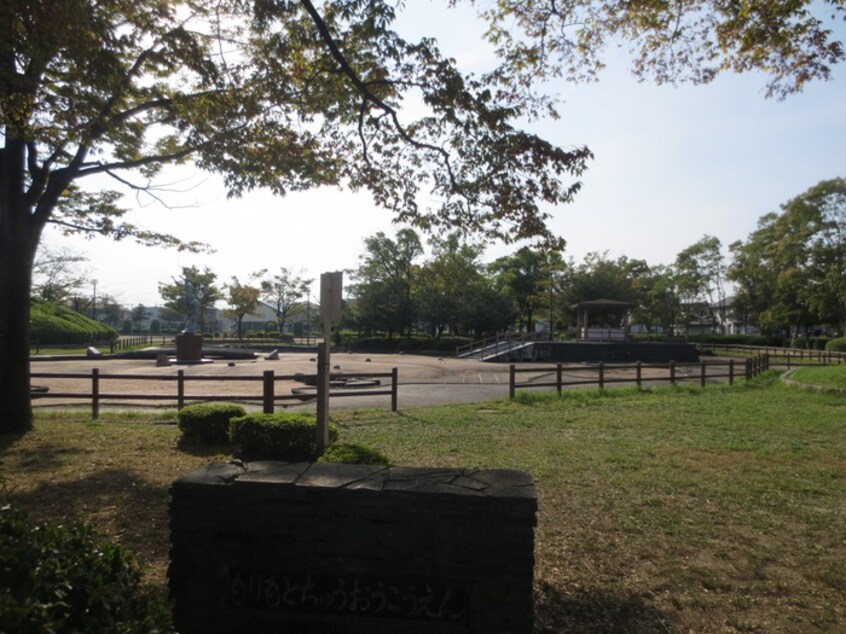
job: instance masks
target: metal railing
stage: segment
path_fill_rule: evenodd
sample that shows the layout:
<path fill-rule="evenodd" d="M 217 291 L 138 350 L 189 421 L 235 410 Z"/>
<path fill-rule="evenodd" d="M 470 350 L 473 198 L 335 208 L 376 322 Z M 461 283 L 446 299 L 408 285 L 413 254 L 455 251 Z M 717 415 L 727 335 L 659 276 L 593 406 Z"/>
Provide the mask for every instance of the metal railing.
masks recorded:
<path fill-rule="evenodd" d="M 530 342 L 547 341 L 548 337 L 543 333 L 503 333 L 465 345 L 456 347 L 456 357 L 476 357 L 482 360 L 488 358 L 510 352 Z"/>

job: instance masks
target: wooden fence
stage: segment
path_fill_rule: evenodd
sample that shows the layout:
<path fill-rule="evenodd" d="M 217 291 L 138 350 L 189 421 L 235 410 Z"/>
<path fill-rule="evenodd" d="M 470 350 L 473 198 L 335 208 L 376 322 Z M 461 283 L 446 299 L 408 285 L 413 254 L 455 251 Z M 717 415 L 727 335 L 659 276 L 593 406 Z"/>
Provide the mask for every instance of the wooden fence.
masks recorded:
<path fill-rule="evenodd" d="M 273 370 L 265 370 L 261 376 L 231 376 L 185 375 L 184 370 L 179 369 L 176 375 L 154 376 L 139 374 L 101 374 L 98 368 L 93 368 L 90 373 L 64 373 L 36 372 L 31 374 L 32 379 L 90 379 L 90 391 L 82 392 L 33 390 L 32 398 L 54 398 L 91 400 L 92 418 L 98 418 L 101 402 L 105 400 L 138 401 L 177 401 L 177 409 L 182 409 L 188 401 L 234 401 L 261 402 L 264 413 L 274 413 L 275 402 L 289 400 L 307 400 L 311 397 L 298 394 L 276 394 L 275 385 L 277 381 L 301 381 L 312 378 L 316 379 L 316 375 L 276 375 Z M 377 389 L 363 388 L 330 390 L 330 398 L 339 398 L 386 395 L 391 398 L 391 411 L 397 411 L 398 405 L 397 389 L 398 383 L 398 370 L 394 367 L 390 372 L 378 373 L 332 374 L 332 382 L 344 379 L 373 379 L 390 378 L 389 389 Z M 262 383 L 261 394 L 186 394 L 186 382 L 222 382 Z M 175 391 L 165 394 L 140 394 L 132 392 L 106 392 L 101 390 L 103 384 L 115 381 L 162 381 L 175 383 Z"/>
<path fill-rule="evenodd" d="M 726 379 L 731 385 L 739 375 L 748 380 L 771 367 L 769 355 L 763 354 L 748 359 L 711 362 L 701 361 L 697 363 L 646 364 L 639 362 L 627 365 L 616 364 L 609 366 L 602 362 L 595 365 L 565 365 L 521 367 L 512 364 L 509 368 L 509 399 L 513 399 L 517 389 L 554 388 L 560 393 L 564 387 L 582 385 L 596 385 L 601 389 L 612 383 L 635 383 L 638 387 L 647 382 L 668 382 L 672 385 L 684 381 L 698 381 L 703 387 L 708 379 Z M 533 374 L 542 377 L 554 373 L 555 381 L 525 381 L 517 384 L 517 374 Z M 565 372 L 578 373 L 579 377 L 565 379 Z M 608 376 L 608 370 L 613 370 L 615 374 L 626 373 L 626 376 Z M 649 376 L 644 375 L 645 370 L 660 371 Z M 585 373 L 594 375 L 584 377 Z"/>
<path fill-rule="evenodd" d="M 93 347 L 102 350 L 108 349 L 110 354 L 118 351 L 131 349 L 159 344 L 163 346 L 169 342 L 173 345 L 173 336 L 169 337 L 161 335 L 135 335 L 133 336 L 122 336 L 116 339 L 65 344 L 41 344 L 38 339 L 31 341 L 31 348 L 37 356 L 41 353 L 41 348 L 55 349 L 60 350 L 64 349 L 75 350 Z"/>
<path fill-rule="evenodd" d="M 808 349 L 756 346 L 733 344 L 697 344 L 697 350 L 701 353 L 719 354 L 721 352 L 728 354 L 758 355 L 765 354 L 770 355 L 770 366 L 780 366 L 790 368 L 796 365 L 804 365 L 813 364 L 830 365 L 846 363 L 846 352 L 840 352 Z"/>

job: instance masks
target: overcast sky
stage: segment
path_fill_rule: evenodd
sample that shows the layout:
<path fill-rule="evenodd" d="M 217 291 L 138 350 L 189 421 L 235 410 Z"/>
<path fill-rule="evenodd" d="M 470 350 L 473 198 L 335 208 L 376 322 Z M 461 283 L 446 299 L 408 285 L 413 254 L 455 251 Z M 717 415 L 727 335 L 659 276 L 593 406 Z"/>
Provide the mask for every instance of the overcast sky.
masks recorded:
<path fill-rule="evenodd" d="M 550 209 L 554 217 L 550 227 L 567 241 L 566 257 L 579 261 L 592 250 L 643 259 L 653 265 L 671 263 L 678 252 L 708 234 L 716 236 L 726 245 L 753 232 L 758 218 L 822 180 L 846 175 L 846 68 L 836 68 L 832 81 L 809 85 L 802 94 L 780 101 L 764 98 L 765 77 L 760 75 L 724 76 L 708 86 L 661 87 L 633 80 L 615 55 L 598 83 L 589 85 L 555 84 L 552 89 L 563 97 L 560 120 L 536 125 L 531 129 L 561 147 L 588 145 L 596 155 L 582 179 L 583 187 L 572 204 Z M 98 293 L 109 293 L 125 304 L 161 305 L 157 284 L 178 275 L 182 266 L 209 266 L 223 283 L 235 274 L 243 281 L 255 270 L 285 267 L 317 279 L 322 272 L 356 267 L 365 237 L 381 231 L 391 234 L 397 229 L 388 213 L 375 207 L 367 193 L 355 195 L 333 189 L 294 194 L 279 199 L 263 191 L 229 201 L 219 179 L 187 167 L 169 171 L 163 180 L 178 190 L 164 195 L 174 208 L 132 198 L 124 201 L 134 209 L 130 221 L 148 228 L 211 244 L 217 252 L 201 256 L 101 239 L 68 238 L 48 229 L 44 238 L 51 247 L 67 247 L 87 255 L 90 275 L 98 280 Z M 413 2 L 416 11 L 401 23 L 406 32 L 432 32 L 439 37 L 442 49 L 468 70 L 482 70 L 490 52 L 479 40 L 470 12 L 452 13 L 434 23 L 422 10 L 436 4 Z M 514 246 L 493 245 L 485 254 L 488 260 L 514 251 Z"/>

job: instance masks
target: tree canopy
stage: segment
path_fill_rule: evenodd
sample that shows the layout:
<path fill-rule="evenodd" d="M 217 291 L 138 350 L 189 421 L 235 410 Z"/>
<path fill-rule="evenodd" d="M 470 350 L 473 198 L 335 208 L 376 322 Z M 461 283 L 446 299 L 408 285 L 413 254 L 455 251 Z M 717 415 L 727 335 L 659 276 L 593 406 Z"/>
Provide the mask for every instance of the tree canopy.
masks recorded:
<path fill-rule="evenodd" d="M 519 121 L 554 113 L 554 101 L 536 88 L 539 81 L 552 76 L 589 77 L 601 66 L 602 45 L 614 39 L 633 43 L 636 71 L 666 81 L 688 77 L 705 82 L 721 69 L 761 69 L 771 74 L 774 95 L 798 90 L 810 79 L 828 77 L 830 67 L 843 59 L 842 47 L 811 12 L 819 5 L 764 0 L 751 4 L 588 1 L 504 0 L 478 5 L 501 59 L 492 69 L 478 76 L 463 74 L 431 38 L 408 41 L 393 26 L 402 3 L 385 0 L 161 0 L 4 0 L 0 5 L 0 354 L 0 406 L 14 427 L 27 429 L 30 419 L 28 345 L 31 268 L 41 233 L 48 222 L 73 232 L 196 249 L 202 246 L 126 222 L 119 190 L 162 198 L 156 178 L 164 165 L 191 160 L 202 170 L 221 174 L 232 196 L 262 186 L 278 194 L 326 185 L 369 190 L 376 203 L 393 211 L 397 219 L 429 231 L 457 228 L 491 238 L 556 240 L 545 226 L 551 207 L 571 200 L 591 154 L 587 147 L 559 148 L 517 126 Z M 829 0 L 820 6 L 840 15 L 846 0 Z M 112 181 L 114 189 L 85 186 L 94 176 Z"/>

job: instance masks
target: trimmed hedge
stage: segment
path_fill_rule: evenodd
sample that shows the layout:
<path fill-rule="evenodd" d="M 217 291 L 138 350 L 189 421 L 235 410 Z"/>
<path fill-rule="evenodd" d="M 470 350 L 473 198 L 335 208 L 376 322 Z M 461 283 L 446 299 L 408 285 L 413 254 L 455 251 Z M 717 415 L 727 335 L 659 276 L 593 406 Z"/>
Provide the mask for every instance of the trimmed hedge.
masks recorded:
<path fill-rule="evenodd" d="M 84 343 L 96 341 L 112 340 L 118 337 L 118 333 L 115 329 L 93 320 L 68 308 L 33 298 L 31 306 L 31 341 L 38 341 L 41 345 L 50 344 L 61 344 Z"/>
<path fill-rule="evenodd" d="M 358 444 L 340 444 L 331 446 L 318 460 L 319 463 L 335 463 L 350 464 L 379 465 L 390 466 L 390 461 L 385 455 L 378 451 L 369 447 Z"/>
<path fill-rule="evenodd" d="M 831 352 L 846 352 L 846 337 L 840 337 L 838 338 L 830 339 L 825 346 L 825 350 Z"/>
<path fill-rule="evenodd" d="M 91 530 L 80 524 L 59 525 L 29 522 L 24 512 L 9 505 L 0 504 L 0 632 L 23 634 L 70 634 L 80 632 L 95 632 L 103 634 L 152 634 L 172 631 L 169 606 L 141 584 L 141 572 L 132 555 L 121 546 L 101 541 Z"/>
<path fill-rule="evenodd" d="M 231 442 L 239 446 L 239 456 L 252 460 L 256 459 L 279 460 L 290 462 L 313 462 L 317 458 L 316 421 L 314 415 L 281 413 L 267 414 L 249 414 L 232 420 L 229 429 Z M 329 440 L 330 444 L 338 439 L 338 430 L 335 425 L 329 424 Z"/>
<path fill-rule="evenodd" d="M 244 407 L 236 404 L 226 403 L 202 403 L 187 406 L 178 412 L 178 426 L 182 433 L 182 439 L 199 444 L 224 444 L 229 442 L 229 428 L 231 419 L 245 416 L 247 413 Z"/>
<path fill-rule="evenodd" d="M 355 335 L 342 333 L 334 339 L 337 346 L 348 348 L 352 350 L 366 352 L 384 352 L 388 353 L 403 352 L 445 352 L 454 353 L 456 347 L 473 343 L 474 339 L 466 337 L 441 337 L 440 339 L 432 337 L 388 337 L 384 336 L 366 337 L 359 337 Z"/>

